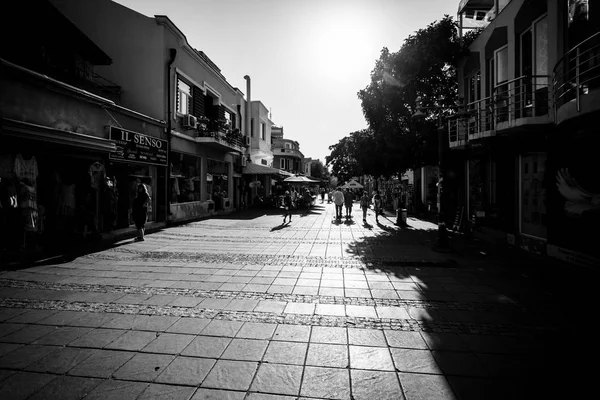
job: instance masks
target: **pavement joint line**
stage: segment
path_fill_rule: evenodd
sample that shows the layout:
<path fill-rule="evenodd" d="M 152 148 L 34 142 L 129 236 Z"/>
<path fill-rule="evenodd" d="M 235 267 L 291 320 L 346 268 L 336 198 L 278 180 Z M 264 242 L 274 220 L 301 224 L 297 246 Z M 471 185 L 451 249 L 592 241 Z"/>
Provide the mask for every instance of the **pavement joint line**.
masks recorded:
<path fill-rule="evenodd" d="M 337 327 L 354 327 L 358 328 L 432 332 L 474 333 L 492 335 L 526 336 L 534 332 L 559 330 L 555 325 L 550 326 L 493 324 L 470 322 L 457 322 L 441 321 L 433 323 L 424 320 L 359 317 L 346 317 L 310 314 L 278 314 L 269 312 L 222 310 L 195 308 L 160 306 L 149 306 L 120 304 L 90 303 L 58 301 L 43 301 L 16 299 L 0 299 L 0 307 L 44 310 L 93 312 L 156 316 L 170 316 L 246 322 L 254 322 L 312 326 Z M 67 326 L 76 326 L 77 320 L 64 324 Z"/>
<path fill-rule="evenodd" d="M 81 292 L 138 294 L 183 296 L 206 299 L 211 298 L 239 300 L 265 300 L 301 303 L 354 305 L 386 307 L 396 307 L 434 309 L 445 309 L 466 311 L 497 312 L 503 311 L 508 313 L 527 312 L 526 308 L 517 304 L 500 304 L 488 302 L 469 302 L 451 301 L 379 299 L 359 297 L 292 294 L 252 292 L 224 291 L 214 290 L 207 291 L 195 289 L 180 289 L 145 287 L 118 286 L 106 285 L 49 283 L 0 279 L 0 287 L 34 290 L 68 291 Z"/>

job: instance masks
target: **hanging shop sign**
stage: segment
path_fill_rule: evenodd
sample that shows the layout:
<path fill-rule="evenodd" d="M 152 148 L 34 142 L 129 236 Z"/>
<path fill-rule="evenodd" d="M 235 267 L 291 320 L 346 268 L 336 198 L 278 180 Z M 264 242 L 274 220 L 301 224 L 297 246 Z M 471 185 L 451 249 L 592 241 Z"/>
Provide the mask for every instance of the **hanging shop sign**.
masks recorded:
<path fill-rule="evenodd" d="M 166 166 L 167 164 L 168 144 L 166 140 L 161 139 L 113 126 L 110 126 L 110 139 L 116 143 L 117 147 L 116 152 L 110 153 L 109 158 L 116 161 L 133 162 Z"/>

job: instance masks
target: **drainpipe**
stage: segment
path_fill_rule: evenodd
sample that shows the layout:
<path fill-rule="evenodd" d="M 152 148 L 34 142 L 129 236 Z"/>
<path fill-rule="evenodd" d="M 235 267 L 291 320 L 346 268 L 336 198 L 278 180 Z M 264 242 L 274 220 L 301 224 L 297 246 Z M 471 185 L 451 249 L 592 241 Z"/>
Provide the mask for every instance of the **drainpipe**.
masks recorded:
<path fill-rule="evenodd" d="M 245 133 L 250 139 L 251 129 L 251 80 L 249 76 L 245 74 L 244 78 L 246 81 L 246 91 L 247 93 L 246 97 L 245 118 Z M 251 144 L 247 149 L 247 153 L 248 161 L 250 161 L 251 149 Z M 252 138 L 249 142 L 251 143 Z"/>
<path fill-rule="evenodd" d="M 177 53 L 177 49 L 170 47 L 169 52 L 170 58 L 168 63 L 167 74 L 167 104 L 168 114 L 167 123 L 167 138 L 168 146 L 167 158 L 166 181 L 166 223 L 169 224 L 169 216 L 171 215 L 170 208 L 171 193 L 172 191 L 170 180 L 171 168 L 170 170 L 171 157 L 172 121 L 171 82 L 172 77 L 171 76 L 172 65 L 176 59 Z"/>

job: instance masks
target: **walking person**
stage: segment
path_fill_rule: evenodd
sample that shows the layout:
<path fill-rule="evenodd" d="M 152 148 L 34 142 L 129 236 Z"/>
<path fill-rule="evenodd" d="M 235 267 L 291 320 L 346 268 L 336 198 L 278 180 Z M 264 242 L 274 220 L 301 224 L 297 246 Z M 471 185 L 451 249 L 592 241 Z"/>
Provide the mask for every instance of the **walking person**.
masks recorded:
<path fill-rule="evenodd" d="M 380 195 L 376 190 L 375 193 L 373 197 L 374 210 L 375 212 L 376 222 L 378 222 L 378 216 L 383 213 L 382 212 L 382 199 Z"/>
<path fill-rule="evenodd" d="M 137 195 L 134 200 L 132 206 L 132 216 L 136 227 L 138 232 L 138 236 L 133 241 L 144 241 L 145 229 L 145 224 L 147 221 L 148 205 L 150 198 L 149 194 L 145 185 L 140 182 L 137 189 Z"/>
<path fill-rule="evenodd" d="M 352 208 L 354 199 L 354 195 L 350 188 L 347 188 L 345 192 L 344 193 L 344 202 L 345 206 L 346 218 L 351 218 L 352 214 Z"/>
<path fill-rule="evenodd" d="M 322 187 L 320 191 L 321 199 L 321 203 L 324 203 L 325 191 L 324 187 L 323 189 Z"/>
<path fill-rule="evenodd" d="M 289 222 L 291 223 L 292 218 L 291 209 L 292 203 L 292 199 L 289 191 L 286 191 L 283 198 L 283 202 L 284 214 L 283 221 L 282 225 L 286 223 L 286 218 L 289 217 Z"/>
<path fill-rule="evenodd" d="M 344 203 L 344 194 L 338 189 L 340 188 L 336 188 L 332 195 L 336 213 L 336 219 L 341 219 L 342 217 L 342 207 Z"/>
<path fill-rule="evenodd" d="M 363 222 L 366 223 L 366 221 L 367 211 L 370 205 L 371 201 L 365 190 L 360 200 L 360 205 L 362 209 L 363 213 Z"/>

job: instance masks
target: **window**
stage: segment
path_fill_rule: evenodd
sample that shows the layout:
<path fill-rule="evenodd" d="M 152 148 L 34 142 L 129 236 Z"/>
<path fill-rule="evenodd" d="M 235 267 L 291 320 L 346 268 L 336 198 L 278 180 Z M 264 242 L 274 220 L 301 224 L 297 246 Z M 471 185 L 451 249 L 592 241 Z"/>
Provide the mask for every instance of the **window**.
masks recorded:
<path fill-rule="evenodd" d="M 250 127 L 251 128 L 250 137 L 254 137 L 254 118 L 251 118 L 251 122 Z"/>
<path fill-rule="evenodd" d="M 285 143 L 285 148 L 287 149 L 291 149 L 291 144 L 289 143 Z"/>
<path fill-rule="evenodd" d="M 496 79 L 496 85 L 508 81 L 508 47 L 504 47 L 496 52 L 495 58 L 496 60 L 495 66 L 496 74 L 495 73 Z"/>
<path fill-rule="evenodd" d="M 261 122 L 260 124 L 261 130 L 261 138 L 262 140 L 266 140 L 266 124 Z"/>
<path fill-rule="evenodd" d="M 181 114 L 189 114 L 191 101 L 191 87 L 186 83 L 180 79 L 178 79 L 177 86 L 177 112 Z"/>
<path fill-rule="evenodd" d="M 281 169 L 285 169 L 285 159 L 280 159 L 280 167 Z"/>
<path fill-rule="evenodd" d="M 178 153 L 172 153 L 172 164 L 170 177 L 171 191 L 171 203 L 180 203 L 196 201 L 200 201 L 201 196 L 200 187 L 200 158 L 194 156 Z"/>
<path fill-rule="evenodd" d="M 232 119 L 232 115 L 229 111 L 225 110 L 224 113 L 224 119 L 227 126 L 231 129 L 233 128 Z"/>

